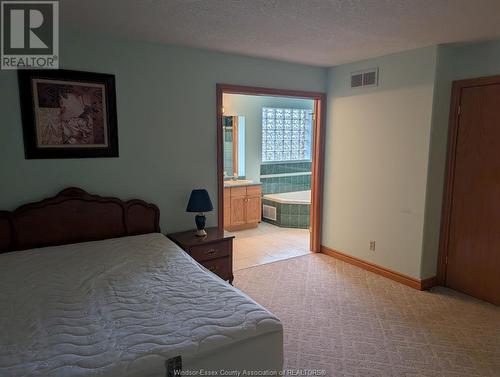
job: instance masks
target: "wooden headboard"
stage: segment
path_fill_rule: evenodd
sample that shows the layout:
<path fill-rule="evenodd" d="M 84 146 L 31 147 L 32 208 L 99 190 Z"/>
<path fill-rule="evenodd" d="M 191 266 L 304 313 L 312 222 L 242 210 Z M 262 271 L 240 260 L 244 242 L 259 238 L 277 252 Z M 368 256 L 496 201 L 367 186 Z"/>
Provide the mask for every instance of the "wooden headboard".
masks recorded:
<path fill-rule="evenodd" d="M 12 251 L 90 241 L 149 233 L 160 232 L 158 207 L 140 200 L 123 201 L 116 198 L 108 198 L 90 194 L 79 188 L 67 188 L 54 197 L 21 206 L 12 212 L 0 211 L 0 253 Z"/>

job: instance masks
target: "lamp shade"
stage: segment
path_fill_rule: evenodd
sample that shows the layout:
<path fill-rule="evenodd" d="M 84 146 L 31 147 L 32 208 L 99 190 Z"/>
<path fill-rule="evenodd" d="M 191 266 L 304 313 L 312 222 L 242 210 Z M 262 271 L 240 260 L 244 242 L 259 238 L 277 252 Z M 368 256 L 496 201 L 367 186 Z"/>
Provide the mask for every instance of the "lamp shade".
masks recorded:
<path fill-rule="evenodd" d="M 206 189 L 196 189 L 192 190 L 186 211 L 189 212 L 208 212 L 213 210 L 213 206 L 208 193 Z"/>

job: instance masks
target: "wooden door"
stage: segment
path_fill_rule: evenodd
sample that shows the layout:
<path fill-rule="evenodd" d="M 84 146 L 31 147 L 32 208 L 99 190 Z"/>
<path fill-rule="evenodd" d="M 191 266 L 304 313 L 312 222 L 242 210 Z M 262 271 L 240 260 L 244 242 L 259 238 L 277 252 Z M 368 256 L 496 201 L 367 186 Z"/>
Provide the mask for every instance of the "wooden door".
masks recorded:
<path fill-rule="evenodd" d="M 261 221 L 261 200 L 260 196 L 249 196 L 251 197 L 247 197 L 247 204 L 246 208 L 247 214 L 247 223 L 257 223 Z"/>
<path fill-rule="evenodd" d="M 500 304 L 500 78 L 497 83 L 466 86 L 454 91 L 456 97 L 454 100 L 458 107 L 455 121 L 452 130 L 453 135 L 450 148 L 448 186 L 446 193 L 448 197 L 448 235 L 445 259 L 445 284 L 449 287 L 496 304 Z"/>

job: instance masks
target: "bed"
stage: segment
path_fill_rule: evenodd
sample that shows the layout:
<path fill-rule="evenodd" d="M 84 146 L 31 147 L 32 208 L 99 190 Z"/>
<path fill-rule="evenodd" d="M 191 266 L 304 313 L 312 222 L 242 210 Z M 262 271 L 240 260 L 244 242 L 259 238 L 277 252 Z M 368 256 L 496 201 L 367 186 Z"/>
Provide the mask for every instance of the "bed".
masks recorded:
<path fill-rule="evenodd" d="M 157 207 L 139 200 L 125 202 L 114 198 L 103 198 L 72 187 L 63 191 L 55 197 L 21 207 L 15 212 L 0 212 L 0 376 L 138 376 L 165 376 L 180 368 L 186 374 L 196 375 L 204 371 L 266 371 L 271 374 L 281 370 L 283 361 L 283 332 L 281 323 L 275 316 L 244 294 L 205 269 L 159 232 L 159 211 Z"/>

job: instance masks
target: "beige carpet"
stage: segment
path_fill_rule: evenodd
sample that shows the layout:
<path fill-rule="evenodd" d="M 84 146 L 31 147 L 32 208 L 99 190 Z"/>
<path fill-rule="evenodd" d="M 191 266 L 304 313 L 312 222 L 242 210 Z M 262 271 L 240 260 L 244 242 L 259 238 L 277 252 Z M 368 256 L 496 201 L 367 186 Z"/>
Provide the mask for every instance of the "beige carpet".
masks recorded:
<path fill-rule="evenodd" d="M 237 271 L 235 285 L 270 310 L 282 320 L 285 332 L 285 368 L 296 369 L 325 369 L 330 376 L 500 376 L 500 308 L 444 288 L 438 287 L 429 292 L 420 292 L 374 274 L 322 254 L 312 254 Z"/>

